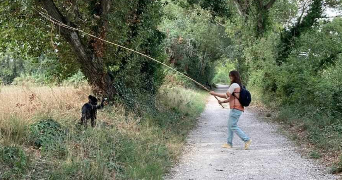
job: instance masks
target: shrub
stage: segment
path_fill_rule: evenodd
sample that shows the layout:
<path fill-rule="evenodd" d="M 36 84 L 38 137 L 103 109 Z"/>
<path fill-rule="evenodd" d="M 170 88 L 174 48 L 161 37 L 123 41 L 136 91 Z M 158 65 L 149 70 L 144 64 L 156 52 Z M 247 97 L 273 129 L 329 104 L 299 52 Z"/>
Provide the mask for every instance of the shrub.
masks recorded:
<path fill-rule="evenodd" d="M 73 87 L 78 87 L 82 85 L 87 85 L 87 83 L 86 79 L 84 75 L 81 71 L 78 71 L 77 73 L 65 80 L 64 80 L 62 84 L 67 86 L 70 85 L 75 86 Z"/>
<path fill-rule="evenodd" d="M 27 156 L 26 155 L 24 151 L 18 147 L 12 146 L 5 146 L 7 147 L 0 148 L 0 161 L 5 167 L 6 168 L 2 169 L 4 173 L 2 175 L 0 172 L 0 179 L 16 179 L 20 177 L 25 173 L 29 166 L 29 157 Z"/>
<path fill-rule="evenodd" d="M 42 148 L 43 152 L 51 152 L 56 156 L 61 158 L 66 156 L 67 154 L 67 150 L 65 146 L 64 142 L 66 138 L 66 134 L 67 130 L 63 128 L 60 124 L 52 119 L 46 119 L 48 120 L 43 120 L 31 125 L 30 128 L 30 135 L 29 139 L 33 146 L 37 148 Z"/>

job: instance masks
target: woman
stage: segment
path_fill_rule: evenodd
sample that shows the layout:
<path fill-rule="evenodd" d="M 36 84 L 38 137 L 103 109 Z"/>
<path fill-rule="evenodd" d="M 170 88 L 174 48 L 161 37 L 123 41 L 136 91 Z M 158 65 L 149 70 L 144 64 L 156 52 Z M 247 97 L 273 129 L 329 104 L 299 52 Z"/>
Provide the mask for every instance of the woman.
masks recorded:
<path fill-rule="evenodd" d="M 210 92 L 211 95 L 217 96 L 222 98 L 226 98 L 227 99 L 223 101 L 219 101 L 220 104 L 229 102 L 230 106 L 230 111 L 228 123 L 228 136 L 227 143 L 222 146 L 224 148 L 232 148 L 233 144 L 232 145 L 233 139 L 233 133 L 235 132 L 245 143 L 245 149 L 247 150 L 252 142 L 250 138 L 237 126 L 238 121 L 242 113 L 243 111 L 244 113 L 244 108 L 240 103 L 238 99 L 240 95 L 240 91 L 242 86 L 240 75 L 238 71 L 232 71 L 229 73 L 229 77 L 231 81 L 231 82 L 230 86 L 226 94 L 222 94 L 216 93 L 213 91 Z"/>

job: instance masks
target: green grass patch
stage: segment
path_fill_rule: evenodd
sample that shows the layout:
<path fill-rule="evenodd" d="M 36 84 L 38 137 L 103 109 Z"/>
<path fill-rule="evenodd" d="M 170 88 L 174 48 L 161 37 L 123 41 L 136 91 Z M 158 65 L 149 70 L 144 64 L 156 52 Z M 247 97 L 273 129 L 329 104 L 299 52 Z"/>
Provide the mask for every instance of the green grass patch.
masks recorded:
<path fill-rule="evenodd" d="M 310 158 L 314 159 L 318 159 L 321 158 L 321 154 L 318 152 L 314 150 L 310 152 L 310 155 L 309 153 Z"/>
<path fill-rule="evenodd" d="M 20 147 L 12 146 L 6 146 L 4 147 L 0 147 L 0 164 L 2 168 L 1 167 L 0 174 L 0 179 L 19 179 L 23 178 L 24 174 L 26 174 L 30 164 L 30 160 L 28 156 L 26 154 Z"/>
<path fill-rule="evenodd" d="M 341 154 L 338 162 L 332 167 L 331 172 L 334 174 L 342 173 L 342 154 Z"/>

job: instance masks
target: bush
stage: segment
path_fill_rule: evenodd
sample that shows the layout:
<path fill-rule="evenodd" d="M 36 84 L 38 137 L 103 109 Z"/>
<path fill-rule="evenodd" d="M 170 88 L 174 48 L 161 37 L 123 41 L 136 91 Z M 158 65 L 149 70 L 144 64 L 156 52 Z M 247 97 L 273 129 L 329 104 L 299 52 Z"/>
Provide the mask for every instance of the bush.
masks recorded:
<path fill-rule="evenodd" d="M 62 84 L 66 86 L 70 85 L 76 87 L 78 87 L 82 85 L 87 85 L 87 82 L 85 77 L 81 71 L 78 71 L 77 73 L 65 80 L 64 80 Z"/>
<path fill-rule="evenodd" d="M 33 146 L 37 148 L 41 148 L 44 152 L 49 152 L 60 158 L 65 157 L 67 154 L 67 150 L 65 145 L 64 142 L 66 138 L 66 134 L 67 130 L 64 128 L 57 122 L 52 119 L 46 119 L 48 120 L 43 120 L 31 125 L 30 128 L 30 135 L 29 139 Z"/>
<path fill-rule="evenodd" d="M 5 146 L 7 147 L 0 148 L 0 160 L 1 164 L 3 164 L 5 168 L 1 170 L 4 172 L 2 175 L 0 171 L 0 179 L 17 179 L 19 178 L 25 173 L 29 166 L 29 157 L 27 156 L 26 155 L 24 151 L 18 147 L 12 146 Z"/>
<path fill-rule="evenodd" d="M 33 73 L 29 75 L 25 74 L 22 74 L 14 79 L 12 83 L 10 84 L 15 85 L 31 84 L 42 85 L 51 84 L 53 83 L 53 79 L 45 74 Z"/>

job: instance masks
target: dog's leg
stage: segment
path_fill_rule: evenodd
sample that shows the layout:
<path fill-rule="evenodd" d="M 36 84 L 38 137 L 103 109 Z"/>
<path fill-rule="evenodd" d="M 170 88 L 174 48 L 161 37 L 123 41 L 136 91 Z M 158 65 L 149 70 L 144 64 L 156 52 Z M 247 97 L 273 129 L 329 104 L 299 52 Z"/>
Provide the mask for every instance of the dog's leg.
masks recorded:
<path fill-rule="evenodd" d="M 77 124 L 82 125 L 83 125 L 84 122 L 82 121 L 84 121 L 82 116 L 80 119 L 80 122 Z"/>
<path fill-rule="evenodd" d="M 84 125 L 85 121 L 85 116 L 82 112 L 82 118 L 81 116 L 80 123 L 78 124 L 83 125 Z"/>
<path fill-rule="evenodd" d="M 86 129 L 87 127 L 87 120 L 88 120 L 86 115 L 84 114 L 83 116 L 82 114 L 83 124 L 85 127 Z"/>
<path fill-rule="evenodd" d="M 96 125 L 95 118 L 93 116 L 91 119 L 91 126 L 94 128 Z"/>

